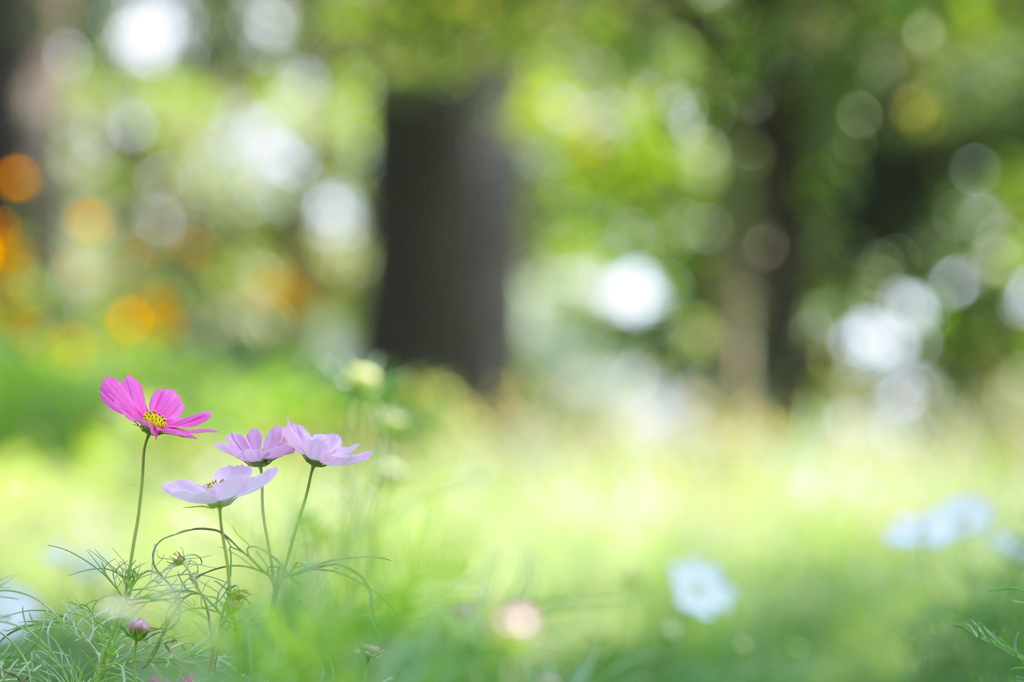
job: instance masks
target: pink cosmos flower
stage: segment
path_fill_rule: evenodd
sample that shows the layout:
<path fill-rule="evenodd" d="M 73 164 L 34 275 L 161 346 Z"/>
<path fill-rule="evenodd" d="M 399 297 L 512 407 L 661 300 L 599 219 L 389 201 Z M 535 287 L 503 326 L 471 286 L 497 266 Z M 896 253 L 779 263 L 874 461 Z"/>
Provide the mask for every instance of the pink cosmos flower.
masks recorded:
<path fill-rule="evenodd" d="M 292 424 L 289 419 L 288 425 L 283 429 L 283 435 L 288 444 L 301 454 L 310 465 L 316 467 L 346 465 L 362 462 L 370 457 L 373 451 L 365 451 L 361 453 L 351 454 L 353 450 L 358 448 L 359 444 L 343 447 L 341 436 L 334 434 L 322 434 L 310 435 L 307 429 L 300 425 Z"/>
<path fill-rule="evenodd" d="M 175 391 L 168 389 L 161 389 L 154 391 L 147 406 L 142 385 L 130 374 L 123 383 L 112 377 L 106 377 L 101 384 L 101 397 L 104 403 L 113 410 L 121 414 L 155 437 L 164 434 L 193 438 L 195 433 L 215 432 L 215 430 L 190 428 L 209 420 L 210 412 L 204 412 L 180 418 L 184 409 L 182 401 Z"/>
<path fill-rule="evenodd" d="M 232 433 L 228 435 L 226 444 L 218 443 L 215 446 L 224 452 L 237 458 L 253 467 L 266 466 L 273 460 L 294 452 L 294 448 L 285 441 L 283 435 L 283 427 L 275 426 L 269 430 L 265 440 L 260 429 L 251 429 L 247 435 Z"/>
<path fill-rule="evenodd" d="M 240 497 L 255 492 L 271 481 L 278 472 L 277 468 L 273 467 L 252 478 L 252 469 L 246 465 L 224 466 L 217 470 L 212 481 L 206 484 L 201 484 L 185 479 L 164 483 L 161 490 L 181 500 L 214 508 L 226 507 Z"/>

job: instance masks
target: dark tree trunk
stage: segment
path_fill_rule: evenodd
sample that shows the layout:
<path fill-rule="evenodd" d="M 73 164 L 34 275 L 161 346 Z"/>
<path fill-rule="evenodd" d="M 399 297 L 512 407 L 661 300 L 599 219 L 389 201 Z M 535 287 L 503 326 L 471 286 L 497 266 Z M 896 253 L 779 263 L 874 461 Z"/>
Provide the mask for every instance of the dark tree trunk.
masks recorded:
<path fill-rule="evenodd" d="M 476 388 L 486 391 L 495 385 L 504 360 L 504 284 L 510 248 L 510 171 L 507 157 L 495 132 L 495 114 L 503 89 L 491 82 L 462 99 L 437 99 L 423 95 L 393 94 L 388 101 L 386 151 L 380 197 L 380 226 L 387 252 L 377 311 L 375 345 L 399 361 L 422 361 L 452 367 Z"/>
<path fill-rule="evenodd" d="M 34 4 L 28 0 L 0 0 L 0 158 L 15 151 L 24 150 L 20 135 L 14 120 L 11 97 L 12 84 L 13 78 L 22 59 L 26 48 L 31 41 L 35 32 L 37 19 Z"/>
<path fill-rule="evenodd" d="M 768 387 L 774 397 L 787 406 L 791 403 L 795 389 L 804 376 L 806 365 L 803 349 L 793 341 L 790 331 L 799 288 L 801 239 L 799 221 L 791 205 L 797 134 L 795 117 L 790 108 L 795 105 L 784 101 L 779 109 L 764 125 L 764 129 L 774 143 L 776 151 L 776 162 L 766 185 L 766 210 L 769 218 L 788 238 L 788 254 L 779 266 L 766 274 L 768 289 L 767 352 Z"/>

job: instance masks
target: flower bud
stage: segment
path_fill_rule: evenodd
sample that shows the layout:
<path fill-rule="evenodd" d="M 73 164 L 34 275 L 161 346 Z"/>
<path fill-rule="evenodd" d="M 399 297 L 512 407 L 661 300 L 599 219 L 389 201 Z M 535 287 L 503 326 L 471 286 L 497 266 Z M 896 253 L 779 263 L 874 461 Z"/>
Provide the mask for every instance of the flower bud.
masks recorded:
<path fill-rule="evenodd" d="M 147 620 L 140 617 L 130 620 L 126 628 L 126 634 L 131 638 L 137 641 L 144 640 L 151 629 L 150 625 Z"/>
<path fill-rule="evenodd" d="M 368 660 L 375 658 L 381 655 L 382 651 L 381 647 L 376 645 L 367 643 L 362 645 L 356 652 L 364 656 Z"/>

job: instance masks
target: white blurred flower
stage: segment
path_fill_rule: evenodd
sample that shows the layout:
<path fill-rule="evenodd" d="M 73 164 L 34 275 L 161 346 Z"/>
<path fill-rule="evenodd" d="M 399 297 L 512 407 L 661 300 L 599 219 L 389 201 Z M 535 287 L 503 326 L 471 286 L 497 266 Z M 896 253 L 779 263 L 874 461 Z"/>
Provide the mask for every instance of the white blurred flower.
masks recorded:
<path fill-rule="evenodd" d="M 903 550 L 925 549 L 935 551 L 944 549 L 962 540 L 979 535 L 989 527 L 994 517 L 994 505 L 988 500 L 977 495 L 965 494 L 953 497 L 936 507 L 923 513 L 903 515 L 890 525 L 882 534 L 883 542 L 892 549 Z"/>
<path fill-rule="evenodd" d="M 990 543 L 993 551 L 1017 563 L 1024 563 L 1024 539 L 1007 529 L 1001 529 L 991 534 Z"/>
<path fill-rule="evenodd" d="M 724 569 L 719 565 L 697 556 L 671 561 L 668 566 L 668 580 L 674 608 L 681 613 L 692 617 L 704 623 L 710 623 L 734 610 L 738 599 L 738 588 L 726 577 Z"/>
<path fill-rule="evenodd" d="M 513 600 L 501 606 L 492 618 L 492 627 L 502 637 L 523 641 L 532 639 L 539 634 L 543 626 L 543 615 L 537 606 L 532 602 L 525 600 Z"/>

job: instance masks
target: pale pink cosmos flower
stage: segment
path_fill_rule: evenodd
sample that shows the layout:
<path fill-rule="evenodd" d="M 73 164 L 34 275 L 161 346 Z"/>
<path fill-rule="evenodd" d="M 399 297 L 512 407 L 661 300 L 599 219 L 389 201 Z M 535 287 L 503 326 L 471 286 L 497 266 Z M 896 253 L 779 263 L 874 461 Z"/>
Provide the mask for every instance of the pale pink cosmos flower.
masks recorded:
<path fill-rule="evenodd" d="M 139 617 L 131 620 L 128 624 L 126 630 L 126 634 L 133 639 L 141 641 L 146 638 L 151 629 L 150 624 L 143 618 Z"/>
<path fill-rule="evenodd" d="M 283 430 L 284 437 L 288 444 L 301 454 L 310 465 L 316 467 L 345 465 L 358 463 L 364 461 L 370 457 L 372 451 L 351 454 L 360 444 L 343 447 L 341 436 L 334 434 L 322 434 L 310 435 L 307 429 L 300 425 L 292 424 L 289 419 L 287 426 Z"/>
<path fill-rule="evenodd" d="M 246 465 L 235 465 L 219 468 L 209 483 L 201 484 L 185 479 L 164 483 L 162 487 L 163 491 L 181 500 L 214 508 L 221 508 L 230 505 L 238 498 L 257 491 L 271 481 L 278 472 L 277 468 L 273 467 L 253 477 L 251 468 Z"/>
<path fill-rule="evenodd" d="M 130 374 L 123 383 L 112 377 L 106 377 L 101 384 L 101 397 L 104 403 L 113 410 L 121 414 L 155 437 L 161 434 L 167 434 L 190 438 L 195 438 L 194 433 L 216 432 L 215 430 L 192 428 L 208 420 L 212 413 L 204 412 L 181 418 L 184 409 L 182 401 L 176 392 L 170 389 L 160 389 L 153 392 L 148 407 L 142 385 Z"/>
<path fill-rule="evenodd" d="M 275 426 L 269 430 L 264 441 L 262 432 L 258 429 L 251 429 L 247 435 L 232 433 L 226 437 L 227 444 L 217 443 L 216 447 L 222 451 L 237 458 L 252 467 L 261 467 L 266 466 L 273 460 L 294 452 L 294 448 L 285 441 L 283 435 L 283 427 Z"/>

